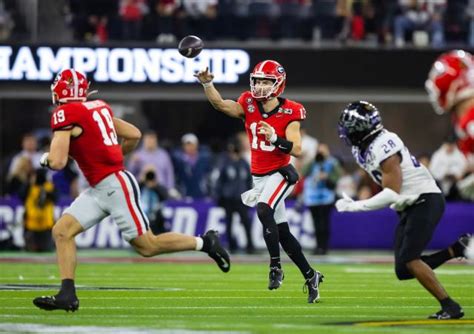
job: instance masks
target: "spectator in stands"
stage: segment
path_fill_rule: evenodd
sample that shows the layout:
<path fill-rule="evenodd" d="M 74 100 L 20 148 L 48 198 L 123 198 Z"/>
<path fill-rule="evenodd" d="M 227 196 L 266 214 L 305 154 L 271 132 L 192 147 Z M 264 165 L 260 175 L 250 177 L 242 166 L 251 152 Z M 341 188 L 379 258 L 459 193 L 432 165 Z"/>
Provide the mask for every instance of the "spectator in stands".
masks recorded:
<path fill-rule="evenodd" d="M 5 41 L 9 39 L 13 28 L 14 28 L 15 24 L 12 18 L 3 1 L 0 1 L 0 41 Z"/>
<path fill-rule="evenodd" d="M 28 251 L 37 252 L 48 251 L 52 250 L 52 236 L 51 231 L 54 224 L 54 206 L 56 199 L 56 194 L 54 186 L 51 182 L 47 181 L 47 169 L 37 169 L 35 173 L 32 175 L 30 184 L 26 191 L 22 197 L 25 209 L 24 218 L 24 229 L 25 249 Z"/>
<path fill-rule="evenodd" d="M 176 174 L 177 177 L 178 189 L 183 196 L 198 199 L 206 198 L 209 194 L 209 174 L 211 170 L 210 161 L 210 157 L 208 153 L 204 151 L 199 151 L 199 141 L 195 134 L 191 133 L 187 133 L 181 137 L 182 150 L 176 152 L 173 157 Z"/>
<path fill-rule="evenodd" d="M 236 134 L 236 137 L 239 144 L 241 152 L 241 155 L 248 164 L 250 165 L 251 161 L 251 152 L 250 143 L 249 143 L 247 134 L 245 131 L 241 131 Z"/>
<path fill-rule="evenodd" d="M 173 43 L 177 40 L 176 35 L 177 35 L 176 28 L 175 15 L 176 17 L 179 7 L 179 0 L 155 0 L 154 8 L 157 16 L 157 24 L 158 34 L 155 40 L 159 43 Z"/>
<path fill-rule="evenodd" d="M 16 197 L 20 197 L 26 190 L 29 184 L 30 177 L 34 171 L 32 165 L 30 158 L 26 156 L 19 156 L 13 166 L 13 168 L 7 178 L 6 183 L 6 194 L 12 196 Z"/>
<path fill-rule="evenodd" d="M 445 31 L 446 39 L 449 43 L 466 43 L 468 39 L 470 20 L 470 11 L 468 7 L 468 2 L 471 0 L 452 0 L 447 1 L 446 8 L 444 13 L 443 22 Z"/>
<path fill-rule="evenodd" d="M 322 39 L 331 39 L 335 37 L 336 33 L 339 29 L 337 27 L 338 23 L 336 17 L 336 7 L 338 0 L 313 0 L 313 16 L 314 20 L 313 27 L 313 38 L 316 42 Z"/>
<path fill-rule="evenodd" d="M 122 22 L 122 36 L 124 40 L 140 40 L 142 35 L 142 20 L 149 10 L 148 6 L 145 0 L 120 0 L 119 15 Z"/>
<path fill-rule="evenodd" d="M 182 10 L 179 16 L 184 26 L 184 35 L 197 35 L 204 39 L 211 40 L 215 38 L 215 27 L 217 16 L 217 8 L 218 0 L 182 0 Z"/>
<path fill-rule="evenodd" d="M 300 129 L 301 135 L 301 141 L 302 153 L 298 159 L 300 163 L 296 164 L 301 166 L 301 169 L 298 169 L 299 173 L 301 171 L 301 175 L 305 173 L 307 168 L 309 164 L 313 163 L 315 157 L 318 150 L 318 140 L 314 137 L 308 134 L 306 127 L 302 124 Z"/>
<path fill-rule="evenodd" d="M 241 154 L 240 143 L 236 137 L 228 143 L 227 152 L 220 168 L 216 186 L 216 197 L 218 205 L 225 209 L 226 217 L 226 233 L 230 251 L 235 252 L 238 248 L 235 240 L 232 235 L 233 216 L 235 212 L 240 216 L 240 221 L 244 228 L 247 239 L 247 253 L 253 253 L 254 249 L 251 231 L 251 221 L 249 217 L 248 207 L 244 205 L 240 195 L 252 187 L 252 177 L 250 171 L 250 166 Z"/>
<path fill-rule="evenodd" d="M 307 23 L 303 20 L 305 17 L 305 13 L 309 12 L 309 8 L 311 1 L 305 0 L 276 0 L 275 2 L 279 4 L 279 11 L 281 14 L 279 18 L 280 37 L 284 39 L 296 39 L 301 37 L 302 32 L 302 28 L 301 23 Z"/>
<path fill-rule="evenodd" d="M 272 0 L 250 0 L 249 5 L 249 22 L 250 32 L 254 35 L 249 37 L 262 38 L 277 38 L 279 33 L 277 23 L 276 21 L 280 14 L 279 7 L 277 3 Z"/>
<path fill-rule="evenodd" d="M 350 198 L 357 198 L 357 183 L 355 179 L 353 174 L 348 171 L 344 164 L 342 160 L 338 159 L 338 161 L 340 168 L 341 175 L 337 181 L 336 186 L 336 190 L 335 188 L 337 198 L 342 198 L 343 193 L 347 194 Z"/>
<path fill-rule="evenodd" d="M 87 41 L 99 43 L 103 43 L 109 39 L 117 39 L 121 36 L 120 29 L 116 23 L 116 17 L 118 13 L 118 6 L 119 2 L 116 0 L 96 0 L 92 1 L 76 0 L 69 0 L 67 9 L 69 13 L 66 17 L 66 21 L 72 26 L 74 39 L 78 41 Z"/>
<path fill-rule="evenodd" d="M 143 173 L 143 168 L 147 165 L 152 165 L 157 175 L 157 179 L 160 180 L 160 184 L 169 190 L 175 188 L 175 180 L 174 169 L 168 152 L 159 146 L 159 139 L 157 133 L 152 130 L 146 130 L 143 135 L 142 147 L 133 153 L 130 159 L 128 168 L 135 176 L 139 177 Z"/>
<path fill-rule="evenodd" d="M 394 25 L 395 45 L 402 48 L 405 44 L 405 35 L 408 33 L 413 33 L 417 31 L 425 31 L 431 38 L 431 45 L 436 47 L 444 44 L 444 30 L 442 20 L 442 12 L 444 8 L 444 4 L 445 0 L 433 0 L 429 1 L 425 0 L 400 0 L 401 9 L 401 13 L 395 17 Z"/>
<path fill-rule="evenodd" d="M 141 195 L 140 200 L 144 211 L 149 221 L 149 224 L 151 229 L 155 235 L 167 232 L 170 230 L 167 226 L 162 211 L 164 205 L 163 203 L 170 198 L 170 194 L 166 187 L 160 184 L 153 165 L 148 165 L 143 168 L 140 178 L 140 183 Z"/>
<path fill-rule="evenodd" d="M 318 150 L 314 162 L 310 167 L 304 181 L 304 186 L 303 195 L 304 203 L 309 209 L 312 215 L 317 243 L 313 254 L 322 255 L 326 255 L 329 247 L 330 229 L 330 214 L 336 199 L 336 194 L 335 190 L 337 182 L 341 174 L 340 168 L 337 160 L 331 156 L 328 146 L 322 143 L 318 146 Z"/>
<path fill-rule="evenodd" d="M 40 168 L 40 159 L 42 155 L 42 152 L 38 152 L 37 147 L 38 149 L 38 143 L 37 139 L 34 134 L 28 133 L 23 136 L 21 145 L 23 149 L 13 157 L 9 169 L 9 175 L 15 168 L 16 170 L 16 165 L 20 157 L 27 157 L 31 161 L 33 168 Z"/>
<path fill-rule="evenodd" d="M 460 199 L 458 191 L 455 183 L 462 179 L 467 168 L 467 159 L 457 147 L 456 142 L 454 138 L 448 138 L 437 151 L 435 151 L 431 159 L 429 169 L 435 179 L 442 190 L 447 200 L 456 200 Z"/>

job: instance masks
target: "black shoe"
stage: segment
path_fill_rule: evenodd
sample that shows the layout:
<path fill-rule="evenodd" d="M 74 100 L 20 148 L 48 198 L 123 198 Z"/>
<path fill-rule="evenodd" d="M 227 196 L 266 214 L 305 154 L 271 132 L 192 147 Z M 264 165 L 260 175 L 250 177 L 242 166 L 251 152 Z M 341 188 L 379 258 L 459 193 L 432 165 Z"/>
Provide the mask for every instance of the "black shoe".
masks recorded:
<path fill-rule="evenodd" d="M 319 271 L 315 271 L 315 272 L 312 278 L 306 280 L 303 287 L 303 292 L 308 292 L 308 303 L 313 303 L 318 302 L 318 301 L 320 297 L 319 290 L 319 286 L 323 281 L 324 275 L 322 275 Z"/>
<path fill-rule="evenodd" d="M 269 283 L 268 288 L 269 290 L 278 289 L 282 283 L 284 278 L 284 275 L 283 270 L 277 267 L 272 267 L 270 268 L 269 279 Z"/>
<path fill-rule="evenodd" d="M 456 242 L 451 245 L 450 248 L 452 249 L 455 258 L 466 258 L 465 251 L 469 243 L 469 241 L 472 236 L 471 234 L 467 233 L 462 235 L 461 235 Z"/>
<path fill-rule="evenodd" d="M 34 305 L 41 309 L 49 311 L 60 309 L 65 310 L 68 312 L 70 311 L 74 312 L 79 309 L 79 301 L 76 296 L 68 300 L 61 299 L 56 296 L 41 296 L 43 297 L 38 297 L 33 300 Z"/>
<path fill-rule="evenodd" d="M 429 316 L 428 319 L 446 320 L 453 319 L 458 319 L 463 318 L 464 314 L 463 310 L 460 305 L 456 304 L 455 306 L 445 309 L 440 310 L 436 313 Z"/>
<path fill-rule="evenodd" d="M 206 240 L 210 246 L 209 245 L 208 255 L 216 262 L 220 269 L 224 272 L 228 272 L 230 269 L 230 257 L 228 253 L 221 245 L 218 236 L 218 231 L 210 230 L 204 234 L 202 238 Z"/>

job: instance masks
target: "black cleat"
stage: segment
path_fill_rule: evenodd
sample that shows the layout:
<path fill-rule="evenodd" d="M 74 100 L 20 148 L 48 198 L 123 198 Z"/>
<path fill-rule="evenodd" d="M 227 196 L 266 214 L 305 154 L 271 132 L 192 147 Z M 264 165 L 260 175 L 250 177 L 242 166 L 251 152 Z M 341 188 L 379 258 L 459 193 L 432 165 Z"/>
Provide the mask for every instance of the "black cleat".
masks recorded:
<path fill-rule="evenodd" d="M 460 305 L 457 304 L 453 306 L 445 309 L 443 309 L 429 316 L 428 319 L 445 320 L 455 319 L 459 319 L 463 317 L 464 315 L 463 309 L 462 309 Z"/>
<path fill-rule="evenodd" d="M 310 278 L 306 280 L 303 286 L 303 292 L 308 292 L 308 303 L 313 303 L 318 302 L 318 301 L 320 297 L 319 290 L 319 286 L 323 281 L 324 275 L 322 275 L 319 271 L 315 271 L 313 277 Z"/>
<path fill-rule="evenodd" d="M 269 283 L 268 288 L 269 290 L 278 289 L 282 283 L 284 279 L 284 275 L 283 270 L 277 267 L 272 267 L 270 268 L 269 279 Z"/>
<path fill-rule="evenodd" d="M 472 236 L 469 232 L 460 236 L 457 241 L 450 246 L 453 251 L 454 255 L 454 257 L 459 258 L 466 257 L 465 252 L 466 248 L 468 247 L 469 241 Z"/>
<path fill-rule="evenodd" d="M 229 272 L 231 263 L 230 261 L 230 257 L 228 253 L 221 245 L 218 236 L 218 232 L 214 230 L 209 230 L 204 234 L 202 238 L 207 240 L 209 245 L 209 249 L 208 254 L 217 264 L 220 269 L 224 272 Z"/>
<path fill-rule="evenodd" d="M 68 311 L 76 312 L 79 308 L 79 300 L 75 297 L 69 300 L 57 299 L 56 296 L 41 296 L 43 297 L 38 297 L 33 300 L 34 305 L 41 309 L 49 311 L 61 309 L 70 312 Z"/>

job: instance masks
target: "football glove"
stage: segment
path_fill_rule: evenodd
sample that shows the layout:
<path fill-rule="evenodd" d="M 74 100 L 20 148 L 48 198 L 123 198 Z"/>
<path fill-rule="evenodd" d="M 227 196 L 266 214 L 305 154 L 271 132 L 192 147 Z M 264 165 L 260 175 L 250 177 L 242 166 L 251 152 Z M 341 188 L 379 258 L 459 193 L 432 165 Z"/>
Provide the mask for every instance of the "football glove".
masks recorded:
<path fill-rule="evenodd" d="M 40 159 L 40 165 L 45 168 L 49 168 L 49 162 L 48 160 L 49 152 L 45 152 L 45 154 L 44 152 Z"/>

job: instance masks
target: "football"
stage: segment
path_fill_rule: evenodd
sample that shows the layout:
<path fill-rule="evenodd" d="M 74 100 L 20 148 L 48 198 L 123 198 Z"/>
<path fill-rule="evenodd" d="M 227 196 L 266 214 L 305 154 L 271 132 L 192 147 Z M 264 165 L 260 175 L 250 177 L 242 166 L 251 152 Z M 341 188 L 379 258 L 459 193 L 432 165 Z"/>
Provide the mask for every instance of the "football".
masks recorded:
<path fill-rule="evenodd" d="M 181 55 L 188 58 L 193 58 L 197 56 L 202 50 L 204 46 L 204 44 L 202 40 L 198 37 L 193 35 L 189 35 L 185 37 L 179 42 L 178 49 Z"/>

